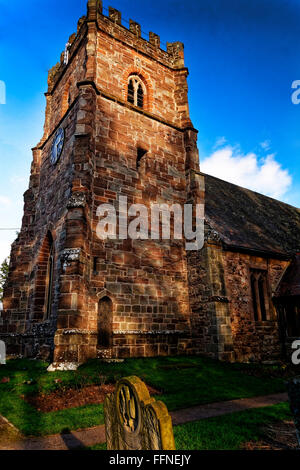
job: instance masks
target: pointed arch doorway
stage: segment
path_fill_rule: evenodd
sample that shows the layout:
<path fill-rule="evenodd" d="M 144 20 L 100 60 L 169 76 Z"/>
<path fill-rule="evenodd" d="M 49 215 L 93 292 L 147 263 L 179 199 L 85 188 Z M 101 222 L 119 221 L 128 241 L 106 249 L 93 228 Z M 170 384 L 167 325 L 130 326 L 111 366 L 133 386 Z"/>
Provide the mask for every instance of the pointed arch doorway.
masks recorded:
<path fill-rule="evenodd" d="M 48 231 L 40 248 L 40 251 L 36 262 L 35 287 L 32 318 L 39 322 L 43 322 L 49 320 L 52 314 L 54 282 L 55 262 L 54 241 L 51 232 Z"/>
<path fill-rule="evenodd" d="M 112 344 L 112 332 L 113 310 L 113 304 L 111 299 L 107 295 L 99 300 L 98 307 L 98 348 L 101 349 L 110 348 Z"/>

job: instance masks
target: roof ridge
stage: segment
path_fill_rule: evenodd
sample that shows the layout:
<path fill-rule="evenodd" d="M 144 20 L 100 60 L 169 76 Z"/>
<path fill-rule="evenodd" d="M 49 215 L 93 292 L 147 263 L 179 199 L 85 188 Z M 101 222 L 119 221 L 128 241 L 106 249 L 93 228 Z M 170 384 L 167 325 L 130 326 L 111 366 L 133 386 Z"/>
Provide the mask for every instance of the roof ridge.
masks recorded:
<path fill-rule="evenodd" d="M 206 173 L 200 172 L 195 171 L 195 173 L 199 174 L 205 177 L 213 178 L 214 179 L 222 182 L 229 185 L 234 186 L 245 191 L 255 194 L 264 198 L 266 198 L 276 202 L 292 208 L 297 210 L 300 214 L 300 208 L 297 207 L 280 200 L 272 197 L 244 187 L 237 184 L 233 183 L 230 182 L 217 177 Z"/>

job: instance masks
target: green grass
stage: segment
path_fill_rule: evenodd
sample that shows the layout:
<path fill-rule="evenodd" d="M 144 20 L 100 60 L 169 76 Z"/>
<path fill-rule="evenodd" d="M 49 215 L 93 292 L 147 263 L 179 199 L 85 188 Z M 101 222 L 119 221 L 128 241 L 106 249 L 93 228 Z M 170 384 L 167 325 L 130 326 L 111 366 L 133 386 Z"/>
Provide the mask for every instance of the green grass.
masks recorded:
<path fill-rule="evenodd" d="M 116 381 L 123 376 L 137 375 L 150 385 L 162 391 L 159 399 L 165 402 L 170 411 L 195 405 L 213 402 L 280 392 L 284 390 L 284 384 L 282 378 L 272 378 L 274 367 L 252 366 L 261 369 L 262 378 L 244 374 L 243 370 L 249 369 L 249 365 L 233 364 L 227 364 L 201 357 L 166 357 L 162 358 L 129 359 L 122 363 L 109 364 L 94 360 L 82 366 L 75 372 L 60 372 L 50 373 L 46 372 L 47 364 L 38 361 L 22 360 L 10 360 L 6 366 L 0 366 L 0 382 L 3 377 L 10 377 L 10 382 L 6 384 L 0 384 L 0 413 L 15 425 L 25 435 L 43 435 L 59 433 L 66 429 L 72 430 L 104 424 L 103 405 L 89 405 L 82 407 L 47 413 L 41 413 L 23 400 L 21 396 L 32 395 L 43 393 L 48 394 L 58 389 L 75 388 L 80 388 L 90 384 L 99 384 Z"/>
<path fill-rule="evenodd" d="M 143 379 L 146 383 L 162 391 L 160 398 L 167 406 L 170 411 L 201 404 L 275 393 L 285 391 L 283 380 L 279 378 L 270 378 L 272 367 L 255 366 L 264 370 L 262 378 L 248 375 L 242 373 L 243 369 L 249 369 L 249 365 L 223 363 L 203 357 L 168 357 L 164 358 L 129 359 L 119 364 L 102 364 L 92 361 L 81 368 L 87 373 L 92 373 L 96 367 L 101 367 L 103 375 L 109 375 L 113 370 L 116 377 L 136 375 Z"/>
<path fill-rule="evenodd" d="M 262 427 L 270 423 L 283 420 L 290 420 L 291 416 L 288 403 L 276 405 L 255 410 L 248 410 L 214 418 L 207 419 L 196 422 L 174 427 L 174 435 L 177 450 L 240 450 L 244 444 L 250 441 L 256 442 L 263 438 L 264 434 Z M 99 444 L 89 448 L 88 450 L 106 450 L 106 444 Z"/>
<path fill-rule="evenodd" d="M 219 417 L 207 419 L 200 421 L 179 426 L 174 428 L 174 433 L 177 450 L 236 450 L 241 449 L 242 445 L 247 442 L 260 440 L 263 436 L 263 426 L 272 422 L 284 420 L 290 420 L 291 416 L 288 403 L 281 404 L 254 410 L 248 410 Z"/>
<path fill-rule="evenodd" d="M 0 382 L 3 377 L 10 377 L 10 382 L 6 384 L 0 384 L 0 413 L 4 416 L 13 424 L 25 435 L 41 436 L 46 435 L 60 433 L 64 431 L 96 426 L 104 423 L 103 409 L 103 405 L 89 405 L 81 407 L 47 413 L 41 413 L 28 403 L 22 399 L 22 396 L 34 395 L 39 392 L 44 393 L 49 393 L 59 388 L 64 388 L 71 387 L 75 388 L 86 384 L 86 378 L 73 372 L 64 372 L 50 374 L 46 370 L 47 364 L 38 361 L 18 360 L 8 361 L 7 366 L 0 367 Z M 55 383 L 56 379 L 62 380 L 62 383 Z M 27 385 L 28 380 L 32 385 Z M 90 380 L 92 384 L 92 376 Z"/>
<path fill-rule="evenodd" d="M 107 450 L 106 444 L 105 443 L 103 444 L 97 444 L 97 445 L 86 448 L 86 450 L 99 451 L 103 451 Z"/>

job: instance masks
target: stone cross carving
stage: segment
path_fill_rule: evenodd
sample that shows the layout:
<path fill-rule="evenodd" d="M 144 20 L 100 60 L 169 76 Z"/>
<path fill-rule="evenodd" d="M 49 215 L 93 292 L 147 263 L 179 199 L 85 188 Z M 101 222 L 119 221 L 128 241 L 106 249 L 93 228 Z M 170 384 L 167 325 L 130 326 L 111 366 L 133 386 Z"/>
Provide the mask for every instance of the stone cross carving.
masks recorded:
<path fill-rule="evenodd" d="M 132 376 L 133 377 L 123 378 L 118 382 L 114 393 L 107 395 L 104 405 L 105 422 L 107 445 L 107 450 L 175 450 L 175 444 L 173 432 L 172 421 L 166 406 L 162 402 L 150 397 L 149 391 L 144 383 L 138 377 Z"/>
<path fill-rule="evenodd" d="M 6 363 L 6 347 L 4 342 L 2 341 L 0 341 L 0 365 L 5 365 Z"/>
<path fill-rule="evenodd" d="M 299 446 L 300 448 L 300 377 L 295 377 L 287 383 L 288 392 L 290 403 L 291 410 L 293 414 L 296 428 L 296 432 L 298 440 Z"/>

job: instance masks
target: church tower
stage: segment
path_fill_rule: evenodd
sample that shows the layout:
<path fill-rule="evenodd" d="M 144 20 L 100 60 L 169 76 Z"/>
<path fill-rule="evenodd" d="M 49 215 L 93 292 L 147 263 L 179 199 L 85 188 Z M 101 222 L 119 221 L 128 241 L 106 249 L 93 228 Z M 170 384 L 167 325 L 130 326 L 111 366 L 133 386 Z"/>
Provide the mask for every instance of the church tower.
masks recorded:
<path fill-rule="evenodd" d="M 187 79 L 188 71 L 184 63 L 184 48 L 181 42 L 167 43 L 167 50 L 161 49 L 159 36 L 150 32 L 148 41 L 142 38 L 140 25 L 132 20 L 128 29 L 123 26 L 120 12 L 112 8 L 104 16 L 101 0 L 89 0 L 86 15 L 79 19 L 77 33 L 71 36 L 59 63 L 49 71 L 44 134 L 40 143 L 34 148 L 29 188 L 24 197 L 24 214 L 21 232 L 12 247 L 10 273 L 4 295 L 4 312 L 0 321 L 0 338 L 6 342 L 8 353 L 50 359 L 56 362 L 82 362 L 93 357 L 122 357 L 151 356 L 195 352 L 192 339 L 193 319 L 191 315 L 188 282 L 187 254 L 184 240 L 119 239 L 102 240 L 97 236 L 98 207 L 104 203 L 114 206 L 118 216 L 122 216 L 119 205 L 120 197 L 127 198 L 128 205 L 143 204 L 148 208 L 154 203 L 171 205 L 203 200 L 203 195 L 196 173 L 199 169 L 197 145 L 197 131 L 193 128 L 189 115 Z"/>

